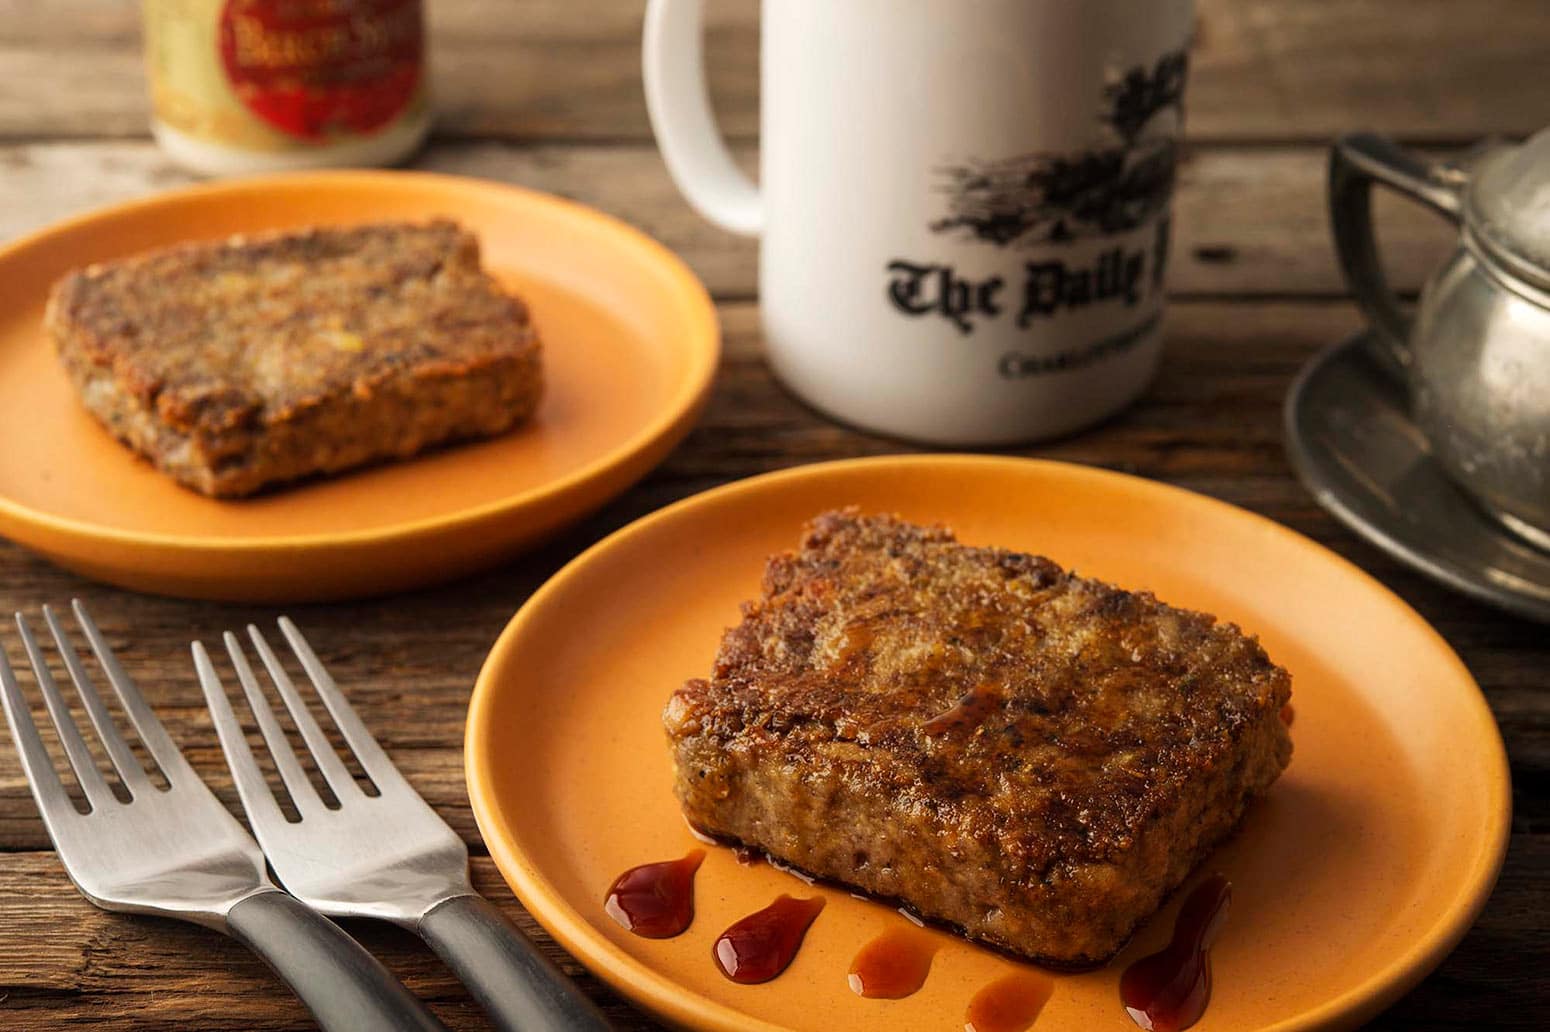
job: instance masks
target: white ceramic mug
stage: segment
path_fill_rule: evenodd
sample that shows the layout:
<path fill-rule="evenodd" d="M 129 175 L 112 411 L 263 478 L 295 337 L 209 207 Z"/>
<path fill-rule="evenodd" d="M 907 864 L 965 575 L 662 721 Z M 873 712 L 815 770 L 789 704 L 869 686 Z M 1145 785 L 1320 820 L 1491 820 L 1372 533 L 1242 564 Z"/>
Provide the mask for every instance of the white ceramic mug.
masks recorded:
<path fill-rule="evenodd" d="M 650 0 L 645 22 L 644 75 L 650 117 L 668 168 L 693 207 L 727 230 L 762 236 L 760 295 L 769 360 L 778 376 L 812 405 L 846 422 L 896 436 L 954 445 L 999 445 L 1068 433 L 1117 411 L 1144 390 L 1158 362 L 1170 209 L 1193 0 L 768 0 L 763 4 L 761 185 L 757 188 L 738 170 L 716 129 L 704 84 L 701 0 Z"/>

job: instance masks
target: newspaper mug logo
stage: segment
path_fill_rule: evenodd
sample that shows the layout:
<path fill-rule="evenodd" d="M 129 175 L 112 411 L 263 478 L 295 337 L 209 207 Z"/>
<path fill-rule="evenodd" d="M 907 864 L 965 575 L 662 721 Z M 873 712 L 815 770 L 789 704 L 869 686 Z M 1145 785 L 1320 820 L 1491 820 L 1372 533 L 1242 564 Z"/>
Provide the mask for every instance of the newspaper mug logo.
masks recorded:
<path fill-rule="evenodd" d="M 928 227 L 938 237 L 1011 251 L 1041 249 L 1040 260 L 1024 260 L 1014 282 L 1007 275 L 965 276 L 953 262 L 894 259 L 886 265 L 888 300 L 897 311 L 912 318 L 940 317 L 966 336 L 984 319 L 1011 318 L 1019 330 L 1061 313 L 1105 305 L 1135 308 L 1163 285 L 1169 230 L 1168 210 L 1174 183 L 1187 57 L 1182 50 L 1167 52 L 1149 67 L 1136 66 L 1105 86 L 1099 121 L 1105 144 L 1075 153 L 1029 153 L 994 161 L 951 164 L 938 169 L 939 191 L 946 197 L 946 210 Z"/>

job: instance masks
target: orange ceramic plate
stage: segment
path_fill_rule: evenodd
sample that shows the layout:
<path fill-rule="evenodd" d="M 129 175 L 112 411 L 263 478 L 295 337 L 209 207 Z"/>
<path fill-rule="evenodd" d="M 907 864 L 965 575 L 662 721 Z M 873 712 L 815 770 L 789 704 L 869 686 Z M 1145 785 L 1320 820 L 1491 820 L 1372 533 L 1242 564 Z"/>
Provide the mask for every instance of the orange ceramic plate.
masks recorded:
<path fill-rule="evenodd" d="M 671 1022 L 700 1029 L 961 1029 L 970 996 L 1016 964 L 945 934 L 923 990 L 892 1003 L 860 999 L 847 986 L 848 963 L 865 941 L 904 920 L 886 907 L 832 888 L 793 966 L 765 986 L 733 985 L 711 966 L 712 941 L 733 921 L 802 886 L 767 866 L 741 867 L 728 849 L 712 846 L 696 880 L 696 922 L 677 940 L 638 939 L 609 920 L 601 903 L 612 878 L 634 864 L 680 856 L 695 845 L 674 803 L 660 708 L 682 680 L 707 674 L 722 629 L 738 619 L 738 601 L 755 596 L 765 556 L 795 546 L 803 520 L 825 508 L 850 504 L 953 525 L 963 540 L 1042 552 L 1076 569 L 1217 614 L 1250 629 L 1294 676 L 1296 758 L 1238 834 L 1198 871 L 1223 871 L 1235 886 L 1229 922 L 1213 954 L 1216 993 L 1199 1031 L 1354 1028 L 1413 985 L 1453 947 L 1487 899 L 1503 855 L 1509 822 L 1509 783 L 1503 744 L 1482 696 L 1455 654 L 1416 613 L 1367 575 L 1321 547 L 1263 518 L 1175 488 L 1086 467 L 1004 458 L 920 456 L 822 464 L 755 478 L 697 496 L 636 522 L 589 550 L 546 584 L 509 624 L 481 673 L 471 705 L 466 745 L 470 794 L 481 831 L 499 868 L 534 916 L 576 957 L 619 990 Z M 1036 1030 L 1133 1029 L 1117 998 L 1118 972 L 1167 940 L 1179 901 L 1174 899 L 1108 968 L 1059 976 Z"/>
<path fill-rule="evenodd" d="M 680 260 L 642 234 L 598 212 L 558 198 L 493 182 L 411 172 L 332 172 L 280 176 L 190 188 L 107 209 L 45 229 L 0 250 L 0 533 L 86 575 L 144 591 L 218 599 L 288 601 L 347 597 L 398 589 L 456 575 L 514 552 L 603 503 L 645 473 L 686 433 L 704 402 L 719 357 L 719 336 L 713 307 L 701 284 Z M 241 501 L 214 501 L 179 487 L 111 439 L 78 405 L 40 325 L 50 283 L 71 268 L 173 243 L 270 229 L 440 215 L 456 218 L 478 233 L 487 268 L 529 301 L 545 345 L 547 392 L 535 421 L 511 435 Z"/>

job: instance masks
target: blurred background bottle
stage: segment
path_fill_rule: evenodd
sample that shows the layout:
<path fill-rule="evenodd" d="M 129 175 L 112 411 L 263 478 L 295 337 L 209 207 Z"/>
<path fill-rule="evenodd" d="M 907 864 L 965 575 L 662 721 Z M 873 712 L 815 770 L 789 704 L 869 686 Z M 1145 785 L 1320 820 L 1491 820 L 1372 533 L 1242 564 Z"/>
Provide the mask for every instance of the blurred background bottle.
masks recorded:
<path fill-rule="evenodd" d="M 198 173 L 221 175 L 289 169 L 393 164 L 409 157 L 423 141 L 431 118 L 425 79 L 425 31 L 421 0 L 144 0 L 145 44 L 154 136 L 173 160 Z"/>

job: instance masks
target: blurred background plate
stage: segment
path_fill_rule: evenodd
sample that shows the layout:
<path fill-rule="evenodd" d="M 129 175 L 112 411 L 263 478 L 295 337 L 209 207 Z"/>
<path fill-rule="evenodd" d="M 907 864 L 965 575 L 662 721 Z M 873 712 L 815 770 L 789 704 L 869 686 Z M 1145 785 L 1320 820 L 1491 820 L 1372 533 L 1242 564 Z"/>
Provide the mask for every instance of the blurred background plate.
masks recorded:
<path fill-rule="evenodd" d="M 483 180 L 414 172 L 322 172 L 269 177 L 181 189 L 71 219 L 0 248 L 0 512 L 0 533 L 84 575 L 146 592 L 225 600 L 292 602 L 362 596 L 448 579 L 507 556 L 601 505 L 649 471 L 688 430 L 705 402 L 719 356 L 718 320 L 704 287 L 678 258 L 639 232 L 592 209 L 545 194 Z M 535 420 L 509 435 L 237 501 L 216 501 L 184 489 L 118 444 L 79 405 L 40 322 L 50 284 L 73 268 L 175 243 L 264 230 L 434 216 L 457 218 L 480 237 L 486 269 L 529 302 L 544 345 L 546 393 Z"/>

